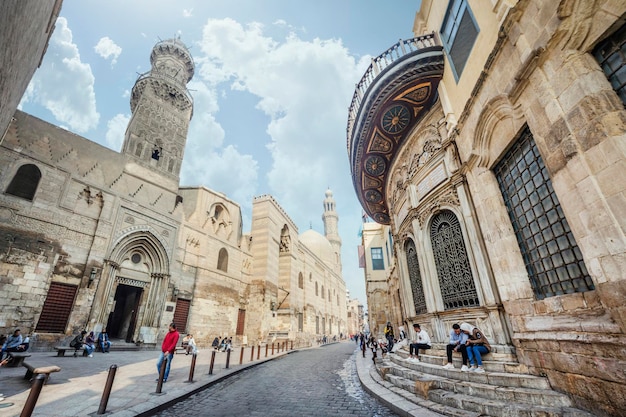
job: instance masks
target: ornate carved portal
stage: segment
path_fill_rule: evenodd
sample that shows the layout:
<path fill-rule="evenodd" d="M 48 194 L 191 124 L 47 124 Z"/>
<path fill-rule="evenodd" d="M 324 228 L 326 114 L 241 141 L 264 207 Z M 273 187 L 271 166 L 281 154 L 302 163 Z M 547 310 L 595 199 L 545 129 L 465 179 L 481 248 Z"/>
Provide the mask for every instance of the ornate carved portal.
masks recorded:
<path fill-rule="evenodd" d="M 444 210 L 435 216 L 430 227 L 430 232 L 435 263 L 445 310 L 478 306 L 479 302 L 459 222 L 456 216 L 448 210 Z"/>
<path fill-rule="evenodd" d="M 419 269 L 419 264 L 415 244 L 412 239 L 408 239 L 405 245 L 405 250 L 408 268 L 410 282 L 416 314 L 426 313 L 427 311 L 421 275 Z"/>

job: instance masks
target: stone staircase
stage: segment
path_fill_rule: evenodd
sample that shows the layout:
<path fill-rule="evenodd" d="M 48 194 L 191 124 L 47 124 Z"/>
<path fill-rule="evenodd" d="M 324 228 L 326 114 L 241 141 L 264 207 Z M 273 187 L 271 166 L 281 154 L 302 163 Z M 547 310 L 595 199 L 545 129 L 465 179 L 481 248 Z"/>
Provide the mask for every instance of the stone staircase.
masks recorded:
<path fill-rule="evenodd" d="M 454 360 L 455 369 L 444 369 L 442 365 L 446 362 L 445 355 L 445 345 L 435 346 L 425 354 L 420 355 L 421 362 L 407 362 L 408 351 L 403 349 L 379 359 L 374 367 L 370 371 L 372 378 L 380 384 L 413 403 L 447 416 L 466 417 L 488 416 L 527 417 L 593 417 L 593 414 L 574 408 L 568 396 L 552 390 L 547 378 L 527 374 L 527 368 L 515 360 L 515 355 L 509 346 L 496 346 L 493 352 L 483 357 L 483 366 L 486 372 L 482 374 L 460 371 L 461 363 L 460 355 L 456 354 Z"/>

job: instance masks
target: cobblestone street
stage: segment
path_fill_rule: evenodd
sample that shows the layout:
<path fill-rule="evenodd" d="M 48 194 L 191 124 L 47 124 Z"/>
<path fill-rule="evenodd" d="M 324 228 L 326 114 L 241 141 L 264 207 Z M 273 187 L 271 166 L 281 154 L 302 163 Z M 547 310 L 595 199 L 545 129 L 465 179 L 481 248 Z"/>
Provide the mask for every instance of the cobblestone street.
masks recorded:
<path fill-rule="evenodd" d="M 356 352 L 354 343 L 338 343 L 327 345 L 318 349 L 295 352 L 286 356 L 246 370 L 187 399 L 156 415 L 159 416 L 264 416 L 353 416 L 390 417 L 396 415 L 363 391 L 357 376 L 354 361 Z"/>

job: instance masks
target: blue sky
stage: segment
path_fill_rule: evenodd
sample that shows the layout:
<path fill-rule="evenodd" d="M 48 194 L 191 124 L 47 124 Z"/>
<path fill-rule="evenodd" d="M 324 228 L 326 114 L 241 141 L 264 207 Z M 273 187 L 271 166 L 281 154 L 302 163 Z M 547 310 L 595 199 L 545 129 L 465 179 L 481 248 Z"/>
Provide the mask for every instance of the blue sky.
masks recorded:
<path fill-rule="evenodd" d="M 178 36 L 189 48 L 196 66 L 194 79 L 187 85 L 194 98 L 194 115 L 190 126 L 181 175 L 181 186 L 203 185 L 223 193 L 241 205 L 245 232 L 250 230 L 252 196 L 272 194 L 294 221 L 302 233 L 311 227 L 323 234 L 322 203 L 326 189 L 331 187 L 336 201 L 342 240 L 343 275 L 352 296 L 366 302 L 363 270 L 358 268 L 357 247 L 360 242 L 361 209 L 352 186 L 346 148 L 347 113 L 354 89 L 372 59 L 401 39 L 411 38 L 413 21 L 421 0 L 318 0 L 314 1 L 278 0 L 107 0 L 64 0 L 48 50 L 20 105 L 20 109 L 117 151 L 121 149 L 125 129 L 130 117 L 129 94 L 138 75 L 150 70 L 149 54 L 157 41 Z"/>

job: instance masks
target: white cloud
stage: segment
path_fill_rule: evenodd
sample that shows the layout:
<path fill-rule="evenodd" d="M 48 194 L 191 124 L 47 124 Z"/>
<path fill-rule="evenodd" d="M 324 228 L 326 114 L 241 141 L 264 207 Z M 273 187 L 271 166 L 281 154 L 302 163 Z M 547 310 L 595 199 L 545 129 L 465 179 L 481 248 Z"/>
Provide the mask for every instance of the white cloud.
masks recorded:
<path fill-rule="evenodd" d="M 193 16 L 192 11 L 193 13 L 193 8 L 189 9 L 183 9 L 182 15 L 186 18 L 189 18 Z"/>
<path fill-rule="evenodd" d="M 123 143 L 126 129 L 130 120 L 130 116 L 122 114 L 117 114 L 111 119 L 107 122 L 107 130 L 105 138 L 107 146 L 113 150 L 120 151 Z"/>
<path fill-rule="evenodd" d="M 106 60 L 111 58 L 111 65 L 115 65 L 119 56 L 122 52 L 122 48 L 116 44 L 114 41 L 107 37 L 102 37 L 98 42 L 94 48 L 95 52 L 99 54 L 103 58 Z"/>
<path fill-rule="evenodd" d="M 263 35 L 263 26 L 254 23 L 245 27 L 230 19 L 208 21 L 204 29 L 201 50 L 206 56 L 199 64 L 201 77 L 213 83 L 229 82 L 233 88 L 247 91 L 259 97 L 257 108 L 272 119 L 266 129 L 272 141 L 268 148 L 272 156 L 272 168 L 267 174 L 271 191 L 282 205 L 288 208 L 302 228 L 314 219 L 319 231 L 323 194 L 328 186 L 335 190 L 335 198 L 355 201 L 347 161 L 345 132 L 348 106 L 356 83 L 363 72 L 345 47 L 337 40 L 306 42 L 292 34 L 281 44 Z M 356 203 L 353 211 L 360 213 Z"/>
<path fill-rule="evenodd" d="M 94 78 L 90 65 L 82 62 L 77 46 L 73 43 L 72 34 L 64 17 L 59 17 L 56 22 L 56 27 L 50 40 L 48 49 L 41 66 L 35 74 L 22 101 L 26 102 L 31 101 L 39 104 L 49 110 L 60 123 L 68 125 L 70 129 L 80 133 L 84 133 L 97 126 L 100 116 L 96 109 L 96 101 L 94 89 Z"/>
<path fill-rule="evenodd" d="M 188 185 L 204 185 L 217 191 L 222 192 L 245 207 L 250 207 L 252 198 L 257 185 L 258 173 L 258 164 L 251 155 L 242 154 L 234 146 L 223 147 L 225 133 L 223 129 L 215 119 L 214 115 L 219 109 L 216 90 L 205 83 L 195 80 L 189 83 L 188 87 L 192 92 L 194 100 L 194 115 L 190 124 L 181 175 L 181 184 Z"/>

